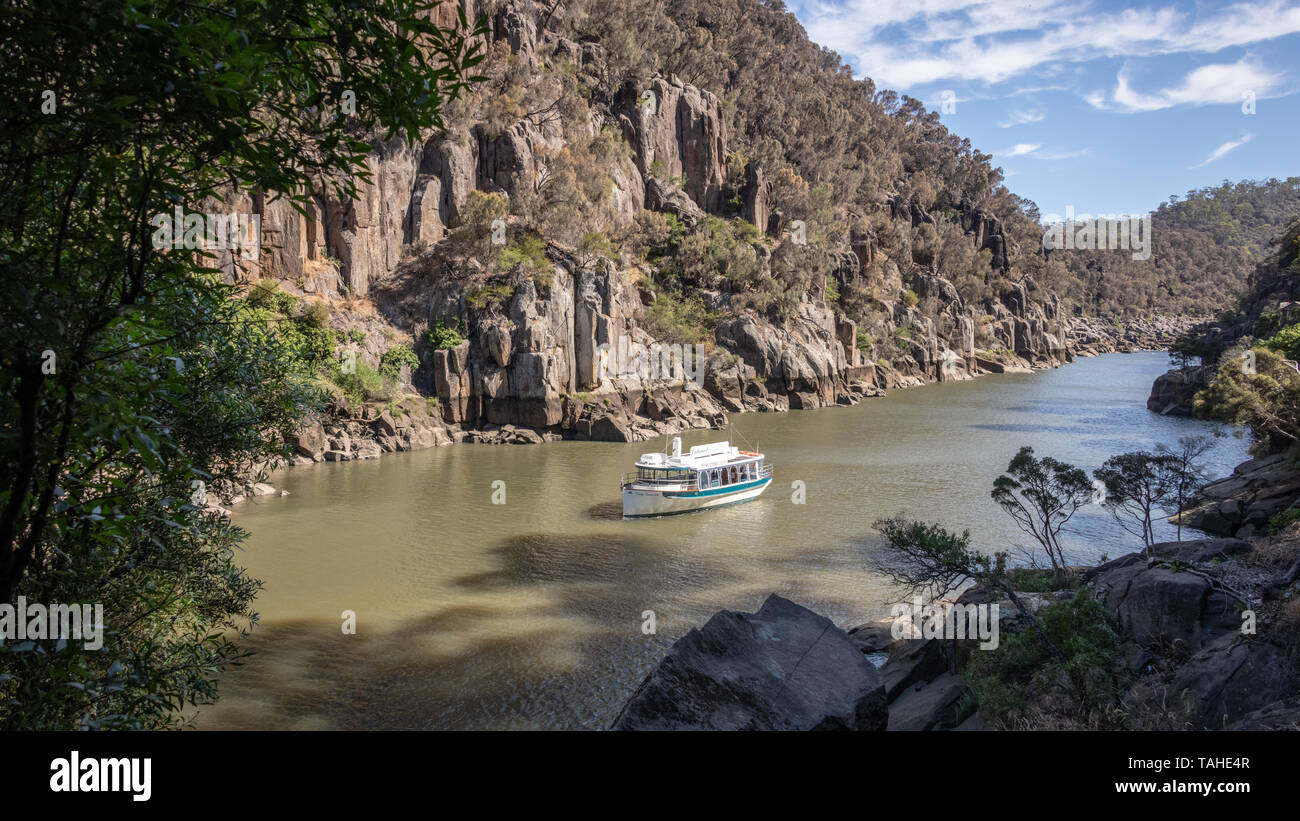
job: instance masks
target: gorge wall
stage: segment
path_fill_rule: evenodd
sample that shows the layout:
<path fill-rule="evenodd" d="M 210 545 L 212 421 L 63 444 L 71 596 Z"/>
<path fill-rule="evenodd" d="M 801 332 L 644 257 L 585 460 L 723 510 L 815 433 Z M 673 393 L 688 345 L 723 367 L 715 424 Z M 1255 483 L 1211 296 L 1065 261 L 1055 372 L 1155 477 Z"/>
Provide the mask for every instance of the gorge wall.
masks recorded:
<path fill-rule="evenodd" d="M 1057 366 L 1079 355 L 1162 346 L 1182 327 L 1173 320 L 1114 322 L 1081 316 L 1020 268 L 1042 252 L 1018 243 L 995 213 L 966 199 L 936 214 L 924 207 L 905 179 L 874 197 L 873 213 L 844 215 L 842 236 L 815 237 L 803 279 L 794 282 L 777 269 L 804 252 L 806 223 L 779 196 L 769 171 L 736 149 L 720 97 L 671 75 L 655 74 L 641 81 L 616 78 L 604 45 L 568 36 L 531 0 L 465 6 L 467 12 L 487 14 L 491 58 L 506 71 L 578 84 L 585 90 L 563 117 L 525 115 L 504 124 L 481 117 L 482 99 L 448 115 L 448 129 L 416 144 L 376 140 L 355 200 L 316 195 L 302 214 L 283 201 L 246 193 L 234 206 L 261 215 L 264 251 L 256 261 L 227 253 L 219 262 L 232 282 L 252 284 L 268 278 L 302 301 L 327 305 L 336 352 L 373 369 L 394 346 L 409 345 L 420 364 L 403 367 L 395 390 L 359 407 L 337 399 L 323 418 L 306 422 L 296 445 L 303 460 L 351 459 L 454 441 L 527 442 L 559 437 L 630 441 L 724 423 L 723 411 L 778 411 L 850 404 L 892 388 L 1011 370 Z M 591 254 L 565 235 L 544 236 L 546 272 L 521 275 L 467 253 L 447 253 L 477 193 L 499 195 L 510 205 L 492 240 L 512 241 L 533 229 L 525 213 L 576 155 L 605 134 L 619 148 L 588 172 L 601 175 L 600 214 L 590 213 L 590 228 L 621 237 L 647 212 L 670 215 L 685 237 L 718 230 L 719 219 L 749 225 L 742 251 L 753 258 L 753 278 L 785 297 L 780 313 L 747 304 L 751 290 L 721 275 L 694 280 L 688 291 L 712 320 L 704 340 L 665 339 L 645 317 L 686 291 L 665 286 L 660 261 L 619 248 Z M 920 239 L 937 227 L 955 232 L 985 263 L 983 298 L 964 297 Z M 657 373 L 625 360 L 618 352 L 683 342 L 698 354 Z M 870 311 L 845 309 L 840 294 L 869 294 Z M 451 344 L 437 345 L 428 334 L 432 328 L 455 329 Z M 692 380 L 682 366 L 701 369 Z"/>

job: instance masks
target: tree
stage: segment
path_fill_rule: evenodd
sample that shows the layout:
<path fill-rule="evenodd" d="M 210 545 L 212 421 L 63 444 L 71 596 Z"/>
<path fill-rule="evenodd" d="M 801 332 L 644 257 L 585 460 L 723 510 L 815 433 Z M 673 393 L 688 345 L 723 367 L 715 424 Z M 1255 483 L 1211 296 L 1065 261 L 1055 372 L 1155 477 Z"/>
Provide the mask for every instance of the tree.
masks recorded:
<path fill-rule="evenodd" d="M 1015 591 L 1007 565 L 1007 552 L 999 552 L 989 555 L 972 550 L 969 545 L 970 534 L 968 530 L 958 534 L 937 525 L 896 517 L 878 520 L 872 524 L 885 538 L 890 552 L 871 561 L 872 567 L 911 592 L 928 594 L 933 598 L 940 598 L 955 591 L 968 581 L 1005 594 L 1025 619 L 1032 625 L 1051 654 L 1059 658 L 1063 656 L 1059 648 L 1050 640 L 1037 619 L 1026 607 Z"/>
<path fill-rule="evenodd" d="M 1058 582 L 1068 576 L 1068 567 L 1059 532 L 1079 508 L 1090 501 L 1093 489 L 1085 471 L 1050 457 L 1035 458 L 1032 447 L 1024 446 L 1010 462 L 1006 473 L 996 479 L 991 496 L 1015 521 L 1017 525 L 1044 549 Z"/>
<path fill-rule="evenodd" d="M 1171 454 L 1134 451 L 1111 457 L 1093 475 L 1104 484 L 1106 493 L 1102 504 L 1126 530 L 1142 539 L 1147 550 L 1155 543 L 1153 516 L 1174 497 L 1180 474 L 1177 460 Z"/>
<path fill-rule="evenodd" d="M 377 139 L 414 138 L 441 126 L 440 105 L 472 80 L 465 72 L 479 60 L 468 25 L 423 0 L 374 0 L 367 2 L 232 0 L 223 4 L 18 1 L 0 11 L 3 128 L 0 138 L 0 311 L 0 408 L 8 434 L 0 438 L 0 602 L 103 603 L 106 634 L 100 650 L 37 640 L 0 647 L 0 727 L 155 727 L 174 723 L 178 708 L 216 699 L 215 674 L 240 654 L 226 631 L 248 629 L 257 583 L 232 562 L 243 533 L 204 507 L 205 492 L 240 486 L 281 451 L 286 435 L 315 400 L 307 384 L 312 370 L 281 329 L 221 279 L 209 251 L 153 247 L 157 217 L 229 209 L 246 191 L 265 202 L 281 196 L 301 210 L 314 194 L 351 197 Z"/>
<path fill-rule="evenodd" d="M 1170 346 L 1169 351 L 1172 365 L 1185 374 L 1192 368 L 1193 360 L 1203 357 L 1203 349 L 1198 337 L 1193 334 L 1189 333 L 1178 336 Z"/>
<path fill-rule="evenodd" d="M 1200 459 L 1212 446 L 1212 438 L 1202 435 L 1192 435 L 1178 438 L 1178 449 L 1172 449 L 1162 444 L 1157 446 L 1157 454 L 1168 466 L 1169 480 L 1172 484 L 1170 493 L 1167 499 L 1178 513 L 1177 524 L 1177 540 L 1181 542 L 1182 518 L 1181 514 L 1186 502 L 1205 479 L 1205 468 Z"/>

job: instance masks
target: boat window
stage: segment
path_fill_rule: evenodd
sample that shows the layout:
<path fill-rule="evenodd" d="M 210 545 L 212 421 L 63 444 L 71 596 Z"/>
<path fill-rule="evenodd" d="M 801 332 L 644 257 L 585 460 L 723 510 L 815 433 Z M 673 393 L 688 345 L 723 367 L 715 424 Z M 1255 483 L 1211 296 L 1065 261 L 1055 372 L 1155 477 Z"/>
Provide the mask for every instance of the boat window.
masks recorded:
<path fill-rule="evenodd" d="M 730 470 L 730 477 L 733 484 L 739 482 L 739 476 L 737 467 L 733 466 Z"/>

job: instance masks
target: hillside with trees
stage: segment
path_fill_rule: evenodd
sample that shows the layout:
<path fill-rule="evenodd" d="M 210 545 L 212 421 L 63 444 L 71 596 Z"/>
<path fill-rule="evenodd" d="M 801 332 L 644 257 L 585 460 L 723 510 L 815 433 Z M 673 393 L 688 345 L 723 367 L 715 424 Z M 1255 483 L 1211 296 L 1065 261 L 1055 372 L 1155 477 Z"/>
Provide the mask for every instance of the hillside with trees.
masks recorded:
<path fill-rule="evenodd" d="M 1300 177 L 1254 181 L 1248 180 L 1190 191 L 1181 199 L 1175 195 L 1151 213 L 1152 253 L 1149 260 L 1134 260 L 1130 251 L 1073 251 L 1061 254 L 1071 277 L 1075 301 L 1086 313 L 1102 315 L 1131 315 L 1149 313 L 1184 316 L 1217 316 L 1247 289 L 1247 276 L 1266 255 L 1278 234 L 1300 213 Z"/>

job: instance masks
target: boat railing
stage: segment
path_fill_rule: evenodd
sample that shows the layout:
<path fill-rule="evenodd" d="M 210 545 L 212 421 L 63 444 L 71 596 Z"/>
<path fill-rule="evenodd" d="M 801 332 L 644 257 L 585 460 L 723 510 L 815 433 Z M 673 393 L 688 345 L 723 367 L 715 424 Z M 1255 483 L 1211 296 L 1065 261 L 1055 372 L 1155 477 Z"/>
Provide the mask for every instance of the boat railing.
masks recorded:
<path fill-rule="evenodd" d="M 635 471 L 622 474 L 620 484 L 621 488 L 625 488 L 632 484 L 636 484 L 649 487 L 664 486 L 674 486 L 675 490 L 690 491 L 700 489 L 695 481 L 688 481 L 678 478 L 668 478 L 662 479 L 641 477 Z M 759 468 L 756 479 L 747 479 L 735 484 L 739 484 L 745 481 L 752 481 L 770 478 L 773 474 L 773 467 L 769 465 L 764 465 Z M 712 485 L 709 487 L 718 487 L 727 485 Z"/>
<path fill-rule="evenodd" d="M 629 472 L 622 475 L 620 484 L 622 488 L 635 483 L 646 486 L 674 486 L 678 489 L 687 490 L 697 489 L 694 481 L 690 481 L 680 478 L 667 478 L 661 479 L 640 477 L 636 472 Z"/>

